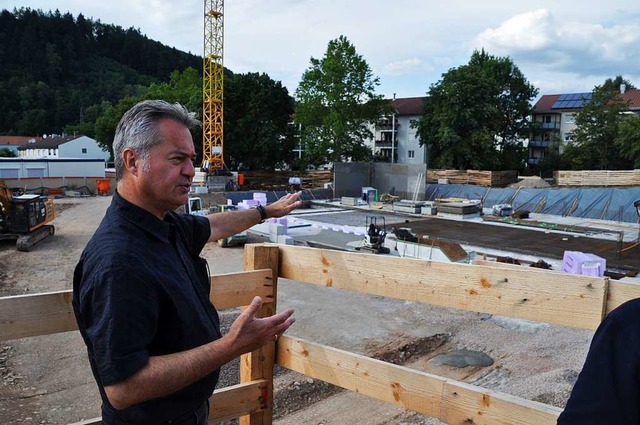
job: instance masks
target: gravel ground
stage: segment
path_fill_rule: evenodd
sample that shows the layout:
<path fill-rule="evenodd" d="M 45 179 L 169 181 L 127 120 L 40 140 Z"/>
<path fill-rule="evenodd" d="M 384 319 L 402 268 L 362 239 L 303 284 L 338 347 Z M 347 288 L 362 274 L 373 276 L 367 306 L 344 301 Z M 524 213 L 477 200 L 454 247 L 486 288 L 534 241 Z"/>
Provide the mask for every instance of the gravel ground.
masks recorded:
<path fill-rule="evenodd" d="M 560 406 L 564 404 L 586 354 L 592 332 L 493 317 L 486 315 L 348 292 L 280 280 L 278 309 L 295 308 L 297 321 L 288 334 L 334 347 L 402 363 L 406 366 L 471 383 L 521 397 Z M 89 369 L 84 346 L 77 331 L 62 334 L 0 342 L 0 424 L 66 424 L 97 416 L 99 409 L 99 398 Z M 110 201 L 108 197 L 57 200 L 56 235 L 29 253 L 18 252 L 10 243 L 0 243 L 0 292 L 2 296 L 69 289 L 74 266 L 81 251 L 93 232 Z M 289 372 L 277 370 L 276 424 L 437 424 L 437 421 Z M 429 362 L 434 356 L 460 349 L 478 351 L 492 357 L 493 366 L 456 368 Z M 242 248 L 223 249 L 211 243 L 203 252 L 215 274 L 242 270 Z M 363 225 L 366 213 L 358 212 L 316 215 L 313 219 L 338 224 Z M 220 387 L 237 382 L 238 363 L 234 362 L 224 368 Z M 223 328 L 230 324 L 238 310 L 229 310 L 221 313 Z M 421 344 L 437 335 L 445 335 L 437 344 Z M 387 225 L 404 221 L 405 217 L 389 216 Z"/>

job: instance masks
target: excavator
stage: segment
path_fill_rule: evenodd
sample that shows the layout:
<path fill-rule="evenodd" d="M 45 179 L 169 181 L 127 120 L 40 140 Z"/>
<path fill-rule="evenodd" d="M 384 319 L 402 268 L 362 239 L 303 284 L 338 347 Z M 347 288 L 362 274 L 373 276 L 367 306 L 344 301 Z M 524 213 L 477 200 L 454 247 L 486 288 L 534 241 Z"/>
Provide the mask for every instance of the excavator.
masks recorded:
<path fill-rule="evenodd" d="M 363 250 L 378 254 L 390 254 L 390 248 L 386 247 L 384 243 L 387 233 L 385 220 L 384 216 L 366 216 L 366 225 L 367 233 L 362 242 L 361 245 L 355 248 L 358 251 Z"/>
<path fill-rule="evenodd" d="M 19 251 L 28 251 L 39 242 L 55 233 L 55 226 L 48 224 L 55 219 L 55 212 L 52 200 L 39 195 L 27 194 L 15 197 L 3 180 L 0 180 L 0 240 L 16 240 L 16 246 Z"/>

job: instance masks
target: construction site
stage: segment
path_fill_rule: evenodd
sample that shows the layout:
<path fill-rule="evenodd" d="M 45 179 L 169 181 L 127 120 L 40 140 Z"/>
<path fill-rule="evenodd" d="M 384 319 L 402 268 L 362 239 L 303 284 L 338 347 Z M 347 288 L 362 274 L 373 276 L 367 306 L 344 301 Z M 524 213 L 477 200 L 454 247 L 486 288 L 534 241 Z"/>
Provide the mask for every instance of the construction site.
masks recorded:
<path fill-rule="evenodd" d="M 366 185 L 350 196 L 333 197 L 340 179 L 334 180 L 328 189 L 303 186 L 304 207 L 285 218 L 252 227 L 242 245 L 225 247 L 211 243 L 202 253 L 212 266 L 212 301 L 220 311 L 227 327 L 249 298 L 256 294 L 271 300 L 268 312 L 294 307 L 297 321 L 292 329 L 274 345 L 224 367 L 219 389 L 212 398 L 212 423 L 226 422 L 242 415 L 247 422 L 354 424 L 420 424 L 505 423 L 554 424 L 582 366 L 594 328 L 616 306 L 640 293 L 635 275 L 640 266 L 637 223 L 573 216 L 583 209 L 578 201 L 571 214 L 559 215 L 532 212 L 516 207 L 507 216 L 505 202 L 496 209 L 479 199 L 426 197 L 450 189 L 455 185 L 431 184 L 422 187 L 417 200 L 381 193 L 375 201 L 375 188 Z M 26 252 L 17 251 L 13 239 L 0 243 L 0 339 L 0 423 L 38 423 L 45 424 L 98 423 L 100 400 L 70 306 L 70 288 L 74 265 L 109 204 L 111 196 L 54 197 L 56 233 Z M 272 203 L 283 191 L 198 193 L 207 209 L 216 204 L 245 204 L 260 196 Z M 263 285 L 267 275 L 277 277 L 277 288 Z M 467 185 L 467 191 L 510 190 Z M 614 200 L 608 203 L 612 211 L 621 216 Z M 624 192 L 630 206 L 633 194 Z M 637 190 L 617 188 L 610 192 Z"/>
<path fill-rule="evenodd" d="M 223 333 L 257 294 L 264 300 L 259 317 L 292 308 L 297 322 L 282 337 L 224 366 L 217 389 L 211 397 L 209 424 L 353 424 L 372 425 L 555 424 L 581 369 L 594 332 L 606 315 L 625 301 L 640 297 L 640 176 L 637 171 L 576 174 L 561 171 L 552 182 L 511 172 L 428 170 L 426 164 L 362 163 L 335 163 L 326 171 L 229 173 L 223 159 L 223 1 L 206 1 L 205 6 L 205 49 L 203 59 L 203 160 L 182 213 L 200 215 L 267 205 L 290 191 L 302 191 L 302 206 L 285 217 L 267 220 L 237 235 L 208 244 L 200 255 L 210 264 L 211 302 L 220 313 Z M 41 178 L 0 180 L 0 424 L 100 424 L 101 399 L 73 313 L 71 287 L 76 263 L 109 206 L 117 183 L 112 175 L 99 178 Z"/>

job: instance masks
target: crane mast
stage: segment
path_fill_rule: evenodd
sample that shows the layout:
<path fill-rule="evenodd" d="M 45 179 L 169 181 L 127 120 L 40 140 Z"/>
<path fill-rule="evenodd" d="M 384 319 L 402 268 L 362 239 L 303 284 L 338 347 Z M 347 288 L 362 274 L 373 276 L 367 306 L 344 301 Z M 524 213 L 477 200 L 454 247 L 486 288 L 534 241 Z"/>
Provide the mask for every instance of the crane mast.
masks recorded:
<path fill-rule="evenodd" d="M 210 174 L 224 168 L 223 147 L 223 49 L 224 34 L 223 29 L 224 4 L 223 0 L 204 0 L 204 40 L 203 73 L 203 157 L 202 169 Z"/>

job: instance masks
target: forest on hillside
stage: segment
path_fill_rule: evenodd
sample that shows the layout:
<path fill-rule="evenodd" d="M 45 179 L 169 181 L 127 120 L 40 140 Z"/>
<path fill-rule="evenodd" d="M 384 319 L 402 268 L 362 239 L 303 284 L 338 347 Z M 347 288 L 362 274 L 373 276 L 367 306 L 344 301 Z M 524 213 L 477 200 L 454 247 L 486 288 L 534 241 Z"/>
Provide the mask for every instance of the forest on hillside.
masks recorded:
<path fill-rule="evenodd" d="M 50 12 L 22 8 L 11 11 L 5 10 L 0 11 L 0 110 L 0 135 L 35 135 L 61 133 L 65 126 L 95 121 L 109 104 L 114 104 L 124 97 L 138 95 L 154 83 L 167 82 L 173 71 L 189 68 L 202 69 L 201 57 L 180 51 L 148 38 L 135 28 L 124 29 L 118 26 L 88 19 L 81 14 L 74 18 L 70 13 Z"/>

